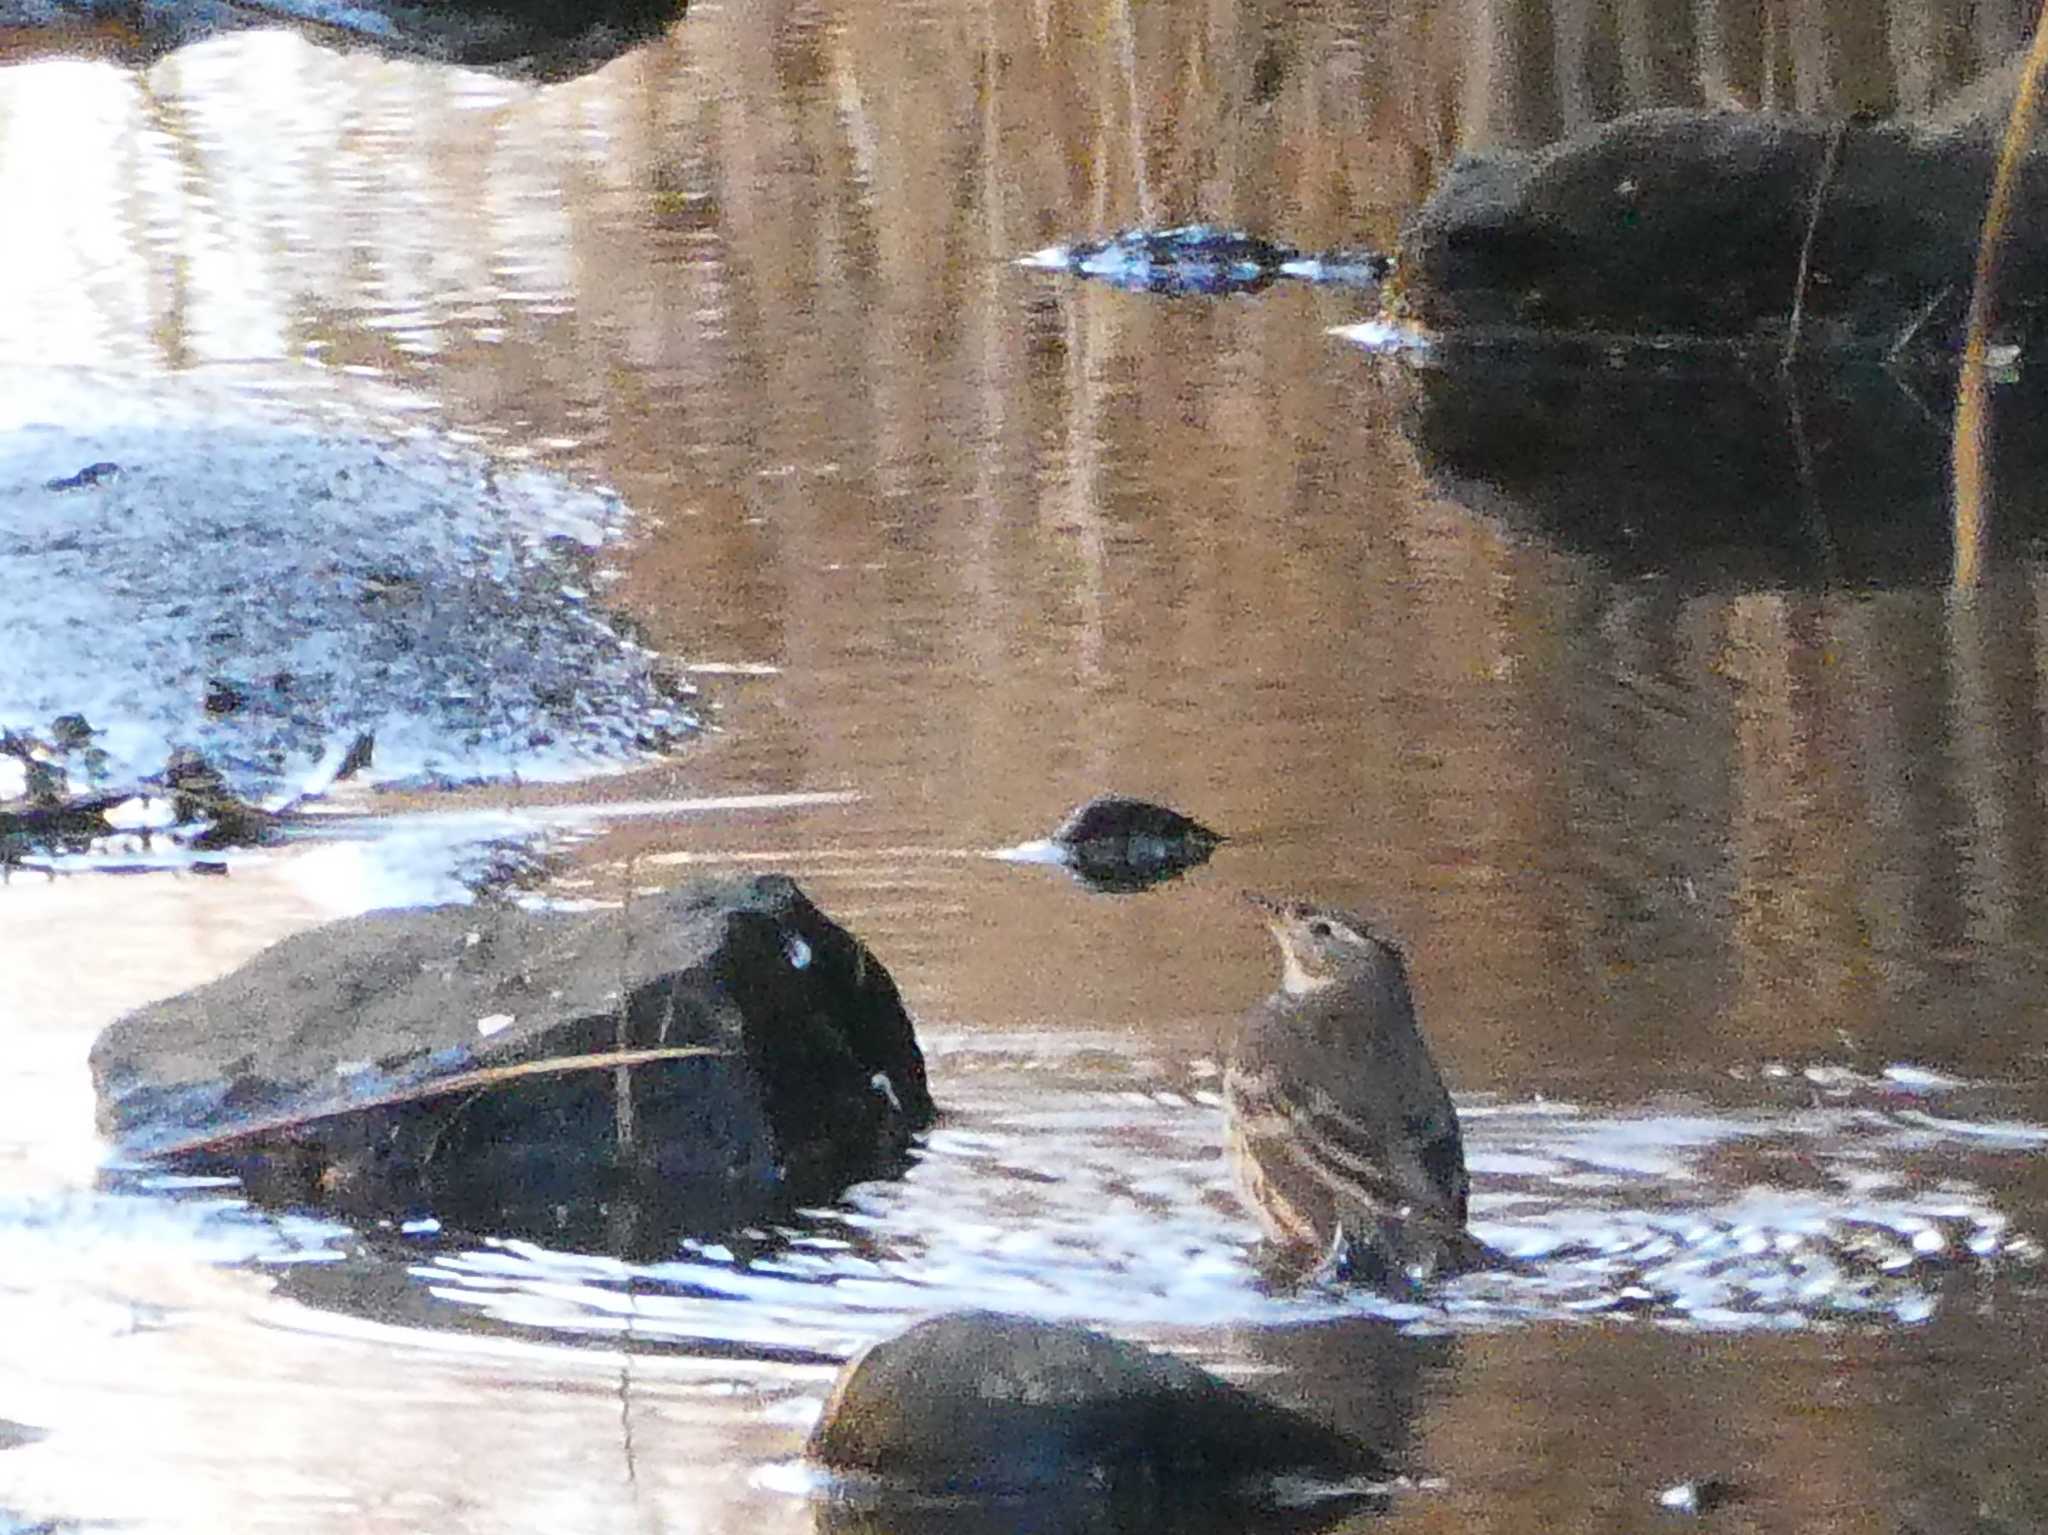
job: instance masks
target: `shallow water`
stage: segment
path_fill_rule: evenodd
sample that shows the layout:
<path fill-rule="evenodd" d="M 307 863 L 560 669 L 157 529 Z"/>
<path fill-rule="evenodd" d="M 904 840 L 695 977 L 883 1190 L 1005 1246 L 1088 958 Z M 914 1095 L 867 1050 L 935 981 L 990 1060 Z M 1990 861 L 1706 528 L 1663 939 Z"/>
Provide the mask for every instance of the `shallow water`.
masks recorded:
<path fill-rule="evenodd" d="M 1840 582 L 1730 535 L 1671 554 L 1622 525 L 1554 538 L 1504 471 L 1484 486 L 1438 472 L 1413 376 L 1324 335 L 1360 315 L 1355 295 L 1305 286 L 1210 302 L 1118 292 L 1012 266 L 1048 241 L 1206 215 L 1314 248 L 1384 240 L 1465 127 L 1443 103 L 1481 94 L 1455 43 L 1401 8 L 970 8 L 698 7 L 669 37 L 582 81 L 538 89 L 259 35 L 202 45 L 141 74 L 106 64 L 18 63 L 0 72 L 0 199 L 46 238 L 13 252 L 0 364 L 228 373 L 291 398 L 295 367 L 361 368 L 459 439 L 617 489 L 638 519 L 613 589 L 653 642 L 691 665 L 719 731 L 675 759 L 584 785 L 340 799 L 341 818 L 228 864 L 228 877 L 15 878 L 0 910 L 0 1419 L 44 1431 L 0 1451 L 0 1515 L 168 1530 L 811 1529 L 795 1457 L 838 1358 L 919 1313 L 969 1303 L 1089 1320 L 1176 1349 L 1408 1453 L 1386 1520 L 1419 1528 L 1642 1529 L 1674 1483 L 1730 1477 L 1743 1496 L 1712 1519 L 1747 1529 L 2027 1529 L 2046 1518 L 2039 1375 L 2048 1093 L 2041 1085 L 2048 565 L 2022 540 L 1973 602 L 1950 598 L 1916 564 Z M 553 858 L 552 898 L 611 901 L 702 867 L 782 866 L 883 956 L 919 1019 L 944 1117 L 913 1171 L 791 1225 L 642 1265 L 431 1231 L 363 1231 L 244 1210 L 228 1191 L 99 1178 L 84 1051 L 119 1010 L 219 974 L 274 937 L 368 903 L 436 898 L 517 848 Z M 1528 1271 L 1472 1276 L 1407 1306 L 1269 1285 L 1223 1166 L 1215 1063 L 1230 1024 L 1276 975 L 1241 888 L 1293 891 L 1370 908 L 1409 944 L 1424 1023 L 1467 1117 L 1478 1229 Z M 1144 896 L 1092 895 L 1054 869 L 992 859 L 1107 787 L 1163 798 L 1234 836 L 1209 865 Z M 1891 525 L 1912 545 L 1947 534 L 1903 491 Z M 29 144 L 82 145 L 62 174 Z"/>

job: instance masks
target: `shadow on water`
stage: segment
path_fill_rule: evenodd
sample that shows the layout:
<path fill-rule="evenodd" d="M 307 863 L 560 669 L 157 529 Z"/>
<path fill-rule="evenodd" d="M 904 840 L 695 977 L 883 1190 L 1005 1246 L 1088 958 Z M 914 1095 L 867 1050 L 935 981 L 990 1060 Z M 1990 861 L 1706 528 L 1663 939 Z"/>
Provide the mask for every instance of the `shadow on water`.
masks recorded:
<path fill-rule="evenodd" d="M 1118 1535 L 1140 1529 L 1163 1535 L 1310 1535 L 1355 1515 L 1385 1512 L 1392 1500 L 1384 1493 L 1340 1492 L 1294 1506 L 1173 1495 L 1169 1489 L 1108 1491 L 1083 1481 L 1053 1491 L 1002 1499 L 893 1500 L 875 1505 L 821 1497 L 813 1502 L 817 1535 L 1028 1535 Z"/>
<path fill-rule="evenodd" d="M 1659 577 L 1689 590 L 1903 586 L 1947 581 L 1951 566 L 1948 400 L 1882 368 L 1782 378 L 1766 366 L 1709 359 L 1610 366 L 1599 357 L 1552 365 L 1474 350 L 1413 370 L 1403 424 L 1433 485 L 1447 496 L 1512 528 L 1597 558 L 1621 578 Z M 1997 415 L 1998 514 L 1991 533 L 1995 553 L 2034 554 L 2048 535 L 2048 391 L 2031 382 L 2001 390 Z"/>

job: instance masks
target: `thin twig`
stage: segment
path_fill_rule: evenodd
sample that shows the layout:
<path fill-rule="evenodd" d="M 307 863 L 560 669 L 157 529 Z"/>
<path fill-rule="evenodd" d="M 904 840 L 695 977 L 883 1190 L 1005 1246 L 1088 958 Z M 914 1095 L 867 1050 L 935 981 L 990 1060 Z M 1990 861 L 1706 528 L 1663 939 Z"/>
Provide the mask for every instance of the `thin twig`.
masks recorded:
<path fill-rule="evenodd" d="M 628 856 L 623 869 L 624 888 L 619 926 L 620 943 L 614 1049 L 623 1053 L 631 1046 L 628 971 L 633 940 L 632 913 L 635 868 L 633 858 Z M 630 1159 L 637 1140 L 630 1071 L 620 1067 L 614 1078 L 615 1155 L 622 1165 Z"/>
<path fill-rule="evenodd" d="M 1785 346 L 1779 364 L 1781 373 L 1790 371 L 1795 360 L 1803 328 L 1805 294 L 1808 286 L 1812 256 L 1822 209 L 1836 170 L 1848 119 L 1837 120 L 1830 133 L 1822 165 L 1812 193 L 1808 220 L 1797 264 L 1794 295 Z"/>
<path fill-rule="evenodd" d="M 308 1126 L 369 1110 L 431 1101 L 441 1097 L 490 1089 L 518 1080 L 566 1076 L 595 1071 L 611 1071 L 688 1058 L 730 1056 L 736 1052 L 719 1047 L 691 1046 L 605 1052 L 552 1058 L 460 1072 L 316 1112 L 282 1114 L 225 1130 L 194 1137 L 149 1150 L 152 1157 L 177 1157 L 232 1147 L 238 1143 Z"/>
<path fill-rule="evenodd" d="M 1947 300 L 1954 290 L 1954 284 L 1950 283 L 1942 286 L 1928 303 L 1909 321 L 1887 352 L 1884 360 L 1887 367 L 1894 367 L 1899 361 L 1906 349 L 1917 337 L 1939 307 Z"/>

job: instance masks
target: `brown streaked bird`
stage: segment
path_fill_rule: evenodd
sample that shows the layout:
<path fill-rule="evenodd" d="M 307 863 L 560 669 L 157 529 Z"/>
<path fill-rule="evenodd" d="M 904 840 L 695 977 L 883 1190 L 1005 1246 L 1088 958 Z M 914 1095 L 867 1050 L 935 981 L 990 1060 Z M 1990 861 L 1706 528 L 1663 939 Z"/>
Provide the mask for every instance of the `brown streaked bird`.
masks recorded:
<path fill-rule="evenodd" d="M 1418 1026 L 1402 954 L 1395 944 L 1354 914 L 1251 894 L 1279 943 L 1283 967 L 1280 987 L 1246 1014 L 1224 1076 L 1228 1147 L 1240 1185 L 1271 1240 L 1297 1257 L 1321 1261 L 1317 1275 L 1391 1287 L 1482 1261 L 1487 1249 L 1465 1231 L 1469 1183 L 1457 1115 Z"/>

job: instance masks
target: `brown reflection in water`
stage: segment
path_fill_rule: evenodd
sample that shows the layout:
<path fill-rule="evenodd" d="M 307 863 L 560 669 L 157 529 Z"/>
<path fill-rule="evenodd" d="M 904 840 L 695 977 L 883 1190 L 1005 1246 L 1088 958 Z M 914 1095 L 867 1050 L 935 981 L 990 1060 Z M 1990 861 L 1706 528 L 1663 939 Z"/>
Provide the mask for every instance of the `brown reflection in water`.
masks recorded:
<path fill-rule="evenodd" d="M 1857 818 L 1839 796 L 1844 784 L 1833 768 L 1844 761 L 1841 741 L 1829 737 L 1819 673 L 1829 662 L 1824 644 L 1778 594 L 1763 593 L 1731 599 L 1724 617 L 1726 644 L 1714 667 L 1734 693 L 1733 911 L 1730 938 L 1741 961 L 1729 1024 L 1766 1053 L 1782 1039 L 1786 1018 L 1798 1018 L 1804 1038 L 1823 1039 L 1851 1031 L 1868 1015 L 1871 997 L 1852 969 L 1862 944 L 1839 893 L 1852 884 Z"/>
<path fill-rule="evenodd" d="M 2038 1339 L 2011 1335 L 2017 1316 L 1994 1311 L 2000 1322 L 1967 1317 L 1891 1337 L 1671 1337 L 1647 1328 L 1580 1333 L 1566 1346 L 1539 1332 L 1465 1341 L 1456 1388 L 1439 1407 L 1425 1451 L 1448 1474 L 1448 1489 L 1400 1508 L 1392 1529 L 1638 1531 L 1675 1517 L 1656 1507 L 1658 1492 L 1684 1481 L 1711 1476 L 1731 1480 L 1737 1497 L 1712 1517 L 1715 1529 L 1820 1531 L 2032 1529 L 2042 1506 L 2040 1479 L 2013 1469 L 2038 1463 L 2038 1390 L 2003 1365 L 1954 1376 L 1956 1359 L 2027 1359 Z M 1540 1481 L 1524 1475 L 1535 1464 L 1547 1468 Z"/>

